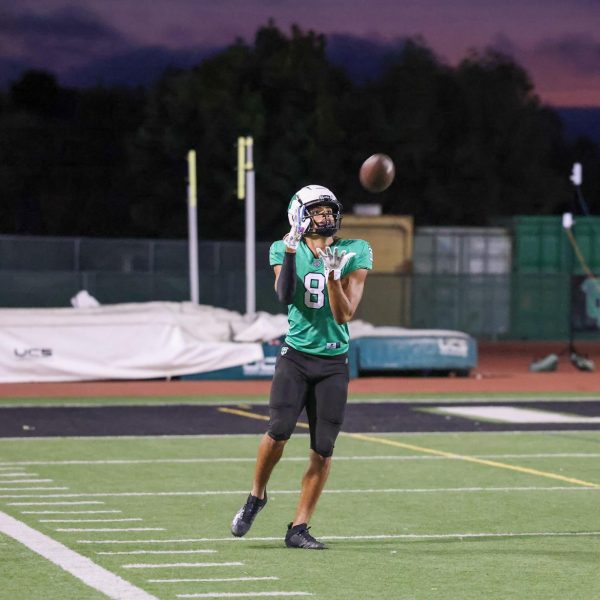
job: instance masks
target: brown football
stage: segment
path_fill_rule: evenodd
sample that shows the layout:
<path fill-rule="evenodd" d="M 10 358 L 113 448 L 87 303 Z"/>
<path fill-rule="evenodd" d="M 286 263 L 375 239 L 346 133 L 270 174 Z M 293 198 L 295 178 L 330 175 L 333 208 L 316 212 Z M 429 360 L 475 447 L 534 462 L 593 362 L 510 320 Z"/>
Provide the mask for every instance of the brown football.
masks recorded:
<path fill-rule="evenodd" d="M 393 181 L 395 176 L 395 167 L 393 161 L 388 155 L 381 153 L 376 153 L 365 160 L 360 169 L 359 174 L 359 179 L 362 186 L 368 191 L 374 193 L 378 193 L 383 191 L 389 187 Z"/>

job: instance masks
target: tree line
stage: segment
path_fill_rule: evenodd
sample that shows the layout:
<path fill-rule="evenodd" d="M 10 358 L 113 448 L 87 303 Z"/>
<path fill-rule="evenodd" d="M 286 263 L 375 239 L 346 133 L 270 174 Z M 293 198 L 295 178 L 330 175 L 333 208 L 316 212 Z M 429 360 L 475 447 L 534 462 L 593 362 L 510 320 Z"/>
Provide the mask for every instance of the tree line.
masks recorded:
<path fill-rule="evenodd" d="M 385 214 L 412 214 L 417 225 L 495 225 L 516 214 L 554 214 L 573 209 L 574 194 L 568 178 L 573 161 L 584 163 L 584 194 L 592 206 L 600 194 L 600 148 L 587 138 L 567 143 L 557 112 L 541 103 L 525 70 L 506 56 L 490 51 L 472 52 L 453 68 L 440 61 L 421 39 L 408 40 L 388 62 L 381 75 L 359 84 L 326 59 L 326 36 L 292 27 L 288 34 L 270 23 L 258 30 L 251 45 L 238 40 L 219 54 L 187 70 L 169 70 L 153 87 L 69 89 L 60 86 L 51 72 L 27 71 L 0 98 L 0 234 L 17 234 L 181 238 L 187 236 L 186 181 L 186 153 L 193 148 L 198 154 L 199 233 L 202 239 L 243 239 L 243 209 L 236 197 L 236 140 L 241 134 L 254 136 L 258 240 L 269 240 L 286 232 L 286 206 L 293 192 L 308 183 L 320 183 L 333 189 L 349 213 L 355 203 L 380 202 Z M 397 171 L 396 182 L 382 194 L 369 194 L 358 185 L 358 169 L 363 160 L 376 151 L 391 155 Z"/>

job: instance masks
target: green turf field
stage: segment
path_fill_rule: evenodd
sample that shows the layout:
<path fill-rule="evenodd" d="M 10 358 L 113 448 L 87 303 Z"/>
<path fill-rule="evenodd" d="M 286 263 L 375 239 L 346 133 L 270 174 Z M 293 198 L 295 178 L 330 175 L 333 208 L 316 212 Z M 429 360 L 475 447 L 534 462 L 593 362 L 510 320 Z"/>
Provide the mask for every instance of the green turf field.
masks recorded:
<path fill-rule="evenodd" d="M 293 515 L 307 448 L 306 435 L 293 437 L 269 485 L 270 501 L 245 539 L 232 539 L 228 526 L 249 488 L 258 436 L 17 439 L 0 439 L 0 510 L 52 538 L 145 591 L 145 598 L 309 597 L 328 599 L 366 598 L 463 600 L 472 599 L 596 599 L 600 597 L 600 431 L 551 433 L 388 434 L 361 439 L 347 434 L 339 439 L 332 474 L 312 523 L 314 536 L 329 543 L 329 550 L 321 552 L 286 549 L 282 543 L 286 525 Z M 6 535 L 0 535 L 0 598 L 16 600 L 92 599 L 106 597 Z M 477 462 L 439 456 L 439 451 L 475 458 Z"/>

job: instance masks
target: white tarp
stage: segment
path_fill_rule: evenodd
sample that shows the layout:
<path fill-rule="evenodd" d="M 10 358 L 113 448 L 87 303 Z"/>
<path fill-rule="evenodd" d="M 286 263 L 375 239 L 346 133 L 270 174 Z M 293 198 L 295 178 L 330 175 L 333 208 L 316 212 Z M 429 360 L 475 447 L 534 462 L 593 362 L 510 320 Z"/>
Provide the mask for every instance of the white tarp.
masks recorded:
<path fill-rule="evenodd" d="M 84 308 L 28 309 L 0 309 L 0 382 L 40 382 L 115 379 L 141 379 L 158 378 L 211 371 L 258 361 L 264 357 L 260 336 L 242 343 L 234 341 L 235 332 L 241 335 L 255 321 L 248 322 L 239 313 L 190 303 L 153 302 L 112 305 Z"/>
<path fill-rule="evenodd" d="M 147 379 L 208 372 L 241 365 L 259 366 L 264 356 L 261 344 L 285 334 L 288 328 L 287 317 L 260 312 L 250 319 L 234 311 L 184 302 L 151 302 L 94 306 L 90 303 L 80 308 L 30 309 L 0 309 L 0 383 L 15 382 L 41 382 L 116 379 Z M 352 339 L 368 336 L 438 336 L 469 337 L 461 332 L 437 330 L 412 330 L 396 327 L 377 327 L 359 320 L 349 323 Z"/>

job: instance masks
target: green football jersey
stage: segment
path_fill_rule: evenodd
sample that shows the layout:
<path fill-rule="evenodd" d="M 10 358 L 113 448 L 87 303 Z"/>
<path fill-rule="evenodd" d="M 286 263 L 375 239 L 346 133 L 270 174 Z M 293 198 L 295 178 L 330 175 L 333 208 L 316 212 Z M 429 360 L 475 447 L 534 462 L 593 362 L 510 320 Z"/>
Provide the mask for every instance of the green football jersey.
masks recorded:
<path fill-rule="evenodd" d="M 284 341 L 294 349 L 314 355 L 333 356 L 347 352 L 349 343 L 348 324 L 339 325 L 335 320 L 330 307 L 322 259 L 315 256 L 303 240 L 296 251 L 296 288 L 292 304 L 288 305 L 288 313 L 289 331 Z M 342 273 L 342 277 L 358 269 L 372 269 L 373 256 L 371 246 L 365 240 L 355 240 L 337 239 L 330 247 L 356 253 L 345 266 Z M 270 266 L 282 265 L 286 244 L 281 240 L 273 243 L 270 249 Z"/>

